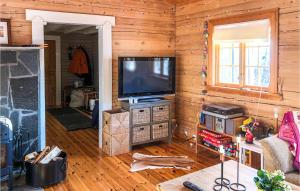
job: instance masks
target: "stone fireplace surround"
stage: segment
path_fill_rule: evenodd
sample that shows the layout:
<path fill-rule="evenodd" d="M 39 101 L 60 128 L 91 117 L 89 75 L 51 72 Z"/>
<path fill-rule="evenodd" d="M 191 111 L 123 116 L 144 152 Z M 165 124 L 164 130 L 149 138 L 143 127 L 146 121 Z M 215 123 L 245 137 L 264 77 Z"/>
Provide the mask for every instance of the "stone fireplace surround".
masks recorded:
<path fill-rule="evenodd" d="M 7 117 L 12 121 L 13 126 L 14 144 L 14 150 L 20 151 L 24 154 L 38 149 L 38 117 L 39 119 L 38 110 L 39 68 L 39 50 L 35 48 L 19 48 L 15 49 L 7 47 L 1 47 L 0 52 L 0 115 Z M 16 159 L 20 159 L 21 155 L 18 155 Z M 22 145 L 20 149 L 19 145 Z"/>

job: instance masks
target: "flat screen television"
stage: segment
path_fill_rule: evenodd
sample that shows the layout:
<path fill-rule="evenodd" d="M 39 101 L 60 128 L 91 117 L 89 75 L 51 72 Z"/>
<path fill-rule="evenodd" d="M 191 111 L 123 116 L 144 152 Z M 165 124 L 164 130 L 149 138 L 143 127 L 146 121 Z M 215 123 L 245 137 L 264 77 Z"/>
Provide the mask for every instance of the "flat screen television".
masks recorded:
<path fill-rule="evenodd" d="M 138 97 L 159 96 L 157 95 L 175 94 L 175 57 L 119 57 L 118 61 L 119 75 L 119 91 L 118 98 Z"/>

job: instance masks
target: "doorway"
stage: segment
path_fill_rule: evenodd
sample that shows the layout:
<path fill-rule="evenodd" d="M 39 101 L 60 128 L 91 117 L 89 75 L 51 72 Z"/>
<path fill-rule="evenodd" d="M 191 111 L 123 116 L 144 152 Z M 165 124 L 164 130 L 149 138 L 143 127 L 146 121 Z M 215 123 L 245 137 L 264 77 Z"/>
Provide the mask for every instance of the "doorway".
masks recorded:
<path fill-rule="evenodd" d="M 60 92 L 61 86 L 61 41 L 60 36 L 52 35 L 45 35 L 45 44 L 46 48 L 44 49 L 45 51 L 44 58 L 45 56 L 45 95 L 46 107 L 54 107 L 61 106 L 61 90 Z"/>
<path fill-rule="evenodd" d="M 55 46 L 56 48 L 56 44 L 55 40 L 45 40 L 45 44 L 47 45 L 47 48 L 45 48 L 45 88 L 46 104 L 46 108 L 53 107 L 56 105 L 56 59 L 56 51 Z"/>
<path fill-rule="evenodd" d="M 103 110 L 107 110 L 112 108 L 112 28 L 115 24 L 115 17 L 109 16 L 92 15 L 84 14 L 68 13 L 36 10 L 26 9 L 26 20 L 31 21 L 32 23 L 32 43 L 42 45 L 44 44 L 44 26 L 50 23 L 89 25 L 95 26 L 98 31 L 99 62 L 99 74 L 102 78 L 99 78 L 99 92 L 101 92 L 99 96 L 99 113 L 101 114 Z M 45 79 L 45 70 L 44 49 L 40 49 L 40 72 L 39 97 L 39 111 L 40 115 L 38 132 L 39 138 L 39 149 L 41 150 L 46 146 L 45 116 L 46 112 L 45 107 L 45 85 L 44 87 Z M 99 133 L 98 137 L 99 147 L 102 148 L 102 115 L 99 115 Z"/>
<path fill-rule="evenodd" d="M 98 45 L 98 31 L 95 27 L 88 25 L 74 25 L 50 23 L 45 26 L 45 81 L 46 103 L 46 110 L 51 117 L 52 121 L 55 119 L 59 122 L 64 130 L 70 131 L 81 130 L 89 128 L 96 128 L 98 120 L 98 107 L 93 106 L 98 105 L 99 85 L 99 74 L 98 70 L 99 66 L 98 59 L 99 54 Z M 54 105 L 59 97 L 61 100 L 61 104 Z M 60 60 L 56 60 L 56 56 L 61 58 Z M 59 92 L 57 97 L 55 91 Z M 61 63 L 56 65 L 56 61 Z M 56 51 L 57 47 L 60 51 Z M 56 87 L 56 83 L 60 87 Z M 46 127 L 50 126 L 46 123 Z"/>

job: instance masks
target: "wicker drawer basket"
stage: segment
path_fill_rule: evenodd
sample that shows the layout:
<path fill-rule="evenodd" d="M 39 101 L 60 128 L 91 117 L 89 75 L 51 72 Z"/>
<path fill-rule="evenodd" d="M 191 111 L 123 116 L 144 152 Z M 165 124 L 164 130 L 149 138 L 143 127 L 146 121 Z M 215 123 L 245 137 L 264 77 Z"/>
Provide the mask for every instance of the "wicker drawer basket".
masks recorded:
<path fill-rule="evenodd" d="M 169 129 L 168 125 L 169 125 L 167 122 L 165 123 L 156 124 L 152 125 L 152 136 L 153 140 L 163 138 L 165 138 L 169 136 L 169 132 L 168 131 Z"/>
<path fill-rule="evenodd" d="M 148 141 L 151 139 L 150 136 L 150 125 L 146 125 L 146 126 L 133 127 L 132 142 L 132 143 L 136 143 Z"/>
<path fill-rule="evenodd" d="M 154 106 L 153 109 L 153 121 L 156 122 L 164 121 L 169 120 L 169 106 L 167 105 L 163 105 L 161 106 Z"/>
<path fill-rule="evenodd" d="M 143 108 L 139 109 L 133 109 L 132 112 L 132 121 L 133 125 L 144 124 L 150 123 L 150 108 Z"/>

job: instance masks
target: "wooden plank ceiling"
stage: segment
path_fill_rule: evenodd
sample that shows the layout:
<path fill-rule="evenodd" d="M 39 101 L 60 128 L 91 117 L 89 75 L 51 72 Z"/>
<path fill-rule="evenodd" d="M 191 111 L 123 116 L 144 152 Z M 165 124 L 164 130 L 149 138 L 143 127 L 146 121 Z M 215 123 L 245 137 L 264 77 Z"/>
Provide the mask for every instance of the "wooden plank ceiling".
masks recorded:
<path fill-rule="evenodd" d="M 57 33 L 64 34 L 78 34 L 89 35 L 96 34 L 98 31 L 95 26 L 83 25 L 75 25 L 57 24 L 50 23 L 45 26 L 45 34 Z"/>

